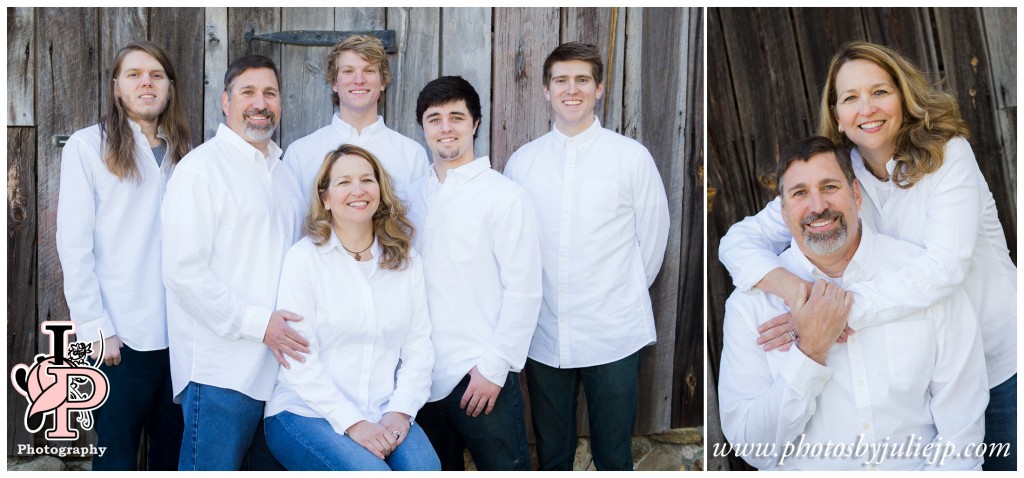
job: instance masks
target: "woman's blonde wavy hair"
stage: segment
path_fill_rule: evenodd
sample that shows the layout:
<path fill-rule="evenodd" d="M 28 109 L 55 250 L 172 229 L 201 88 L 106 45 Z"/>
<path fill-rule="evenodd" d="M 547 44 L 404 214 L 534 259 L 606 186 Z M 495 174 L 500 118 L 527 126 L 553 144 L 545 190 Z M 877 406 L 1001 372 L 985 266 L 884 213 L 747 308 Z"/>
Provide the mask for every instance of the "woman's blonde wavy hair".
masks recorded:
<path fill-rule="evenodd" d="M 358 156 L 368 161 L 372 168 L 380 189 L 380 203 L 372 218 L 374 233 L 381 249 L 380 268 L 392 270 L 403 270 L 408 264 L 414 227 L 406 216 L 407 211 L 405 205 L 397 196 L 392 185 L 392 180 L 376 157 L 367 150 L 351 144 L 343 144 L 338 148 L 328 153 L 316 177 L 309 207 L 303 226 L 304 231 L 318 247 L 325 244 L 331 236 L 331 214 L 324 206 L 330 179 L 330 171 L 338 159 L 347 155 Z"/>
<path fill-rule="evenodd" d="M 855 60 L 866 60 L 880 67 L 892 77 L 900 95 L 903 119 L 902 124 L 894 139 L 894 159 L 897 163 L 891 178 L 900 188 L 909 189 L 926 174 L 936 171 L 942 165 L 945 144 L 955 136 L 969 136 L 969 130 L 960 113 L 958 102 L 954 95 L 942 90 L 941 84 L 931 85 L 921 71 L 900 54 L 884 46 L 868 42 L 857 41 L 845 44 L 831 61 L 821 100 L 819 134 L 847 147 L 855 146 L 838 128 L 834 113 L 837 102 L 836 79 L 839 70 L 845 63 Z"/>

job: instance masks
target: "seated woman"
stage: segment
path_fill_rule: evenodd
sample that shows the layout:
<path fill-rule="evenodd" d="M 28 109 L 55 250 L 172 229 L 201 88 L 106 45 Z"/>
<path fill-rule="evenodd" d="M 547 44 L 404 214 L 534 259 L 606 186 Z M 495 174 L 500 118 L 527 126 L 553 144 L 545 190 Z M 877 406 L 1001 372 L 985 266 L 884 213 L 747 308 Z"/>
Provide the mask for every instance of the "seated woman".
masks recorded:
<path fill-rule="evenodd" d="M 412 226 L 379 161 L 365 149 L 345 144 L 328 154 L 315 179 L 315 192 L 304 225 L 306 236 L 289 250 L 282 270 L 277 306 L 304 317 L 291 325 L 310 341 L 310 352 L 302 362 L 290 361 L 290 367 L 281 367 L 273 395 L 266 405 L 265 427 L 268 444 L 275 457 L 290 470 L 440 470 L 440 463 L 426 435 L 412 419 L 428 397 L 433 354 L 421 262 L 411 247 Z"/>

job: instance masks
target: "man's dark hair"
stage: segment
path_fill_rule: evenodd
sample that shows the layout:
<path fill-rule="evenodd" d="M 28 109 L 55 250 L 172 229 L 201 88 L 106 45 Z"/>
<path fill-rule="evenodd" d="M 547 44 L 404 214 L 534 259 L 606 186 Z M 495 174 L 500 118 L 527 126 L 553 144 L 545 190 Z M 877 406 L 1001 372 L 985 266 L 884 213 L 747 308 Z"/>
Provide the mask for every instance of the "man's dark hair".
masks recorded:
<path fill-rule="evenodd" d="M 813 136 L 791 144 L 784 150 L 779 160 L 776 178 L 777 186 L 780 197 L 784 197 L 782 177 L 794 161 L 809 161 L 813 156 L 824 153 L 833 153 L 840 169 L 851 187 L 856 179 L 852 166 L 849 151 L 844 147 L 833 142 L 828 138 L 820 136 Z"/>
<path fill-rule="evenodd" d="M 280 89 L 281 80 L 279 71 L 275 63 L 270 59 L 262 55 L 249 55 L 236 58 L 228 67 L 224 79 L 224 91 L 228 93 L 229 97 L 231 96 L 231 90 L 234 80 L 240 75 L 249 69 L 262 68 L 271 69 L 274 73 Z"/>
<path fill-rule="evenodd" d="M 429 82 L 418 95 L 416 107 L 416 122 L 422 126 L 423 115 L 428 108 L 439 106 L 458 101 L 463 99 L 474 123 L 481 119 L 481 104 L 479 95 L 470 83 L 459 76 L 444 76 Z M 478 135 L 474 132 L 474 138 Z"/>
<path fill-rule="evenodd" d="M 593 78 L 597 85 L 603 84 L 603 64 L 599 50 L 594 44 L 586 44 L 578 42 L 569 42 L 560 45 L 553 50 L 544 61 L 543 68 L 543 82 L 546 87 L 551 79 L 551 69 L 553 64 L 557 62 L 572 61 L 583 61 L 591 64 Z"/>

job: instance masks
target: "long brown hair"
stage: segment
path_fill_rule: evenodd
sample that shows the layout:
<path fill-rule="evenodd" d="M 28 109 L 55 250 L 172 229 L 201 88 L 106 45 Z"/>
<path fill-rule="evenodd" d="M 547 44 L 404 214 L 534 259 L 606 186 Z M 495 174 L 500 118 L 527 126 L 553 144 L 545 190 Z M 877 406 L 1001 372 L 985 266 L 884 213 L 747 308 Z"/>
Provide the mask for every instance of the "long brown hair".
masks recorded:
<path fill-rule="evenodd" d="M 367 150 L 351 144 L 344 144 L 327 154 L 315 179 L 308 212 L 304 222 L 304 231 L 312 240 L 315 245 L 320 246 L 329 240 L 331 233 L 331 213 L 323 207 L 329 185 L 331 169 L 338 159 L 347 155 L 358 156 L 368 161 L 372 168 L 380 189 L 380 203 L 372 218 L 374 233 L 381 248 L 380 268 L 394 270 L 402 270 L 408 265 L 414 227 L 406 216 L 406 207 L 396 194 L 390 177 L 376 157 Z"/>
<path fill-rule="evenodd" d="M 125 56 L 134 51 L 141 51 L 150 55 L 160 63 L 170 81 L 168 105 L 158 117 L 158 127 L 162 129 L 168 143 L 168 159 L 173 167 L 191 150 L 190 138 L 184 112 L 177 87 L 175 71 L 167 53 L 158 45 L 144 41 L 130 43 L 119 50 L 114 59 L 110 80 L 106 115 L 100 122 L 102 133 L 105 139 L 104 161 L 108 169 L 122 180 L 129 178 L 140 182 L 141 175 L 136 163 L 134 134 L 128 122 L 128 116 L 121 99 L 117 97 L 115 80 L 119 75 Z"/>
<path fill-rule="evenodd" d="M 898 53 L 884 46 L 868 42 L 858 41 L 845 44 L 836 55 L 832 58 L 820 105 L 819 134 L 847 147 L 854 145 L 839 129 L 835 121 L 834 108 L 837 103 L 835 84 L 838 71 L 845 63 L 855 60 L 866 60 L 878 66 L 890 75 L 899 91 L 903 117 L 903 123 L 894 138 L 894 159 L 897 163 L 891 178 L 899 188 L 909 189 L 926 174 L 936 171 L 942 165 L 945 144 L 955 136 L 969 136 L 969 130 L 960 113 L 958 102 L 954 95 L 942 90 L 941 85 L 933 85 L 928 82 L 923 72 Z"/>

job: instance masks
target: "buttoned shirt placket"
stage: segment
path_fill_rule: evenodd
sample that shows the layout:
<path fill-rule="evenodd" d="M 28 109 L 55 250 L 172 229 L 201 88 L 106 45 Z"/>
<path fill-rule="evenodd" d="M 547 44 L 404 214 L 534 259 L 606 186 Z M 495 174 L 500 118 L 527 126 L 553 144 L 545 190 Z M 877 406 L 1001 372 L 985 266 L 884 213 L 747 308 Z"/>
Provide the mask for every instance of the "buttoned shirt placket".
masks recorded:
<path fill-rule="evenodd" d="M 358 404 L 361 409 L 369 409 L 370 401 L 369 395 L 371 388 L 370 383 L 376 348 L 379 342 L 382 329 L 379 325 L 372 293 L 369 282 L 377 270 L 377 265 L 368 277 L 364 277 L 361 273 L 353 275 L 363 280 L 356 280 L 355 286 L 360 289 L 360 295 L 368 322 L 372 322 L 373 339 L 369 345 L 363 348 L 363 356 L 362 360 L 363 366 L 360 376 Z M 334 252 L 340 254 L 348 254 L 336 248 Z M 358 263 L 349 265 L 354 269 L 358 269 Z M 353 258 L 349 257 L 352 261 L 354 262 Z"/>
<path fill-rule="evenodd" d="M 572 328 L 570 324 L 571 318 L 568 313 L 569 305 L 569 286 L 570 280 L 569 257 L 572 247 L 572 211 L 574 192 L 574 178 L 578 148 L 572 138 L 567 138 L 562 146 L 565 157 L 561 206 L 559 244 L 558 291 L 558 331 L 559 365 L 571 363 Z"/>

